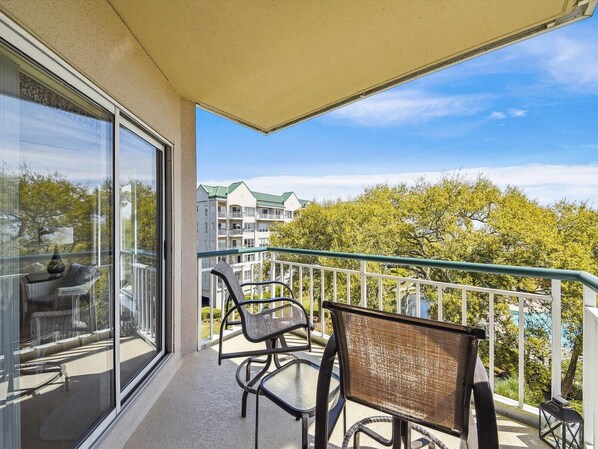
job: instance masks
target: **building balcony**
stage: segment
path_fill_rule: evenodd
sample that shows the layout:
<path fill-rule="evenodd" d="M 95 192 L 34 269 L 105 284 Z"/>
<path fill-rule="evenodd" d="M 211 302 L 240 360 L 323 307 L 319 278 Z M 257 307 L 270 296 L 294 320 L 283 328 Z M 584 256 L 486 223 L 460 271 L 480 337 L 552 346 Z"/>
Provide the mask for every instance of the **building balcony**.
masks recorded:
<path fill-rule="evenodd" d="M 238 236 L 243 234 L 243 230 L 244 229 L 240 228 L 229 229 L 228 234 L 230 236 Z"/>
<path fill-rule="evenodd" d="M 221 219 L 226 219 L 227 217 L 227 213 L 225 212 L 220 212 L 219 210 L 218 214 L 218 218 Z"/>
<path fill-rule="evenodd" d="M 274 214 L 264 213 L 258 213 L 256 217 L 260 220 L 282 220 L 284 219 L 283 215 Z"/>
<path fill-rule="evenodd" d="M 228 214 L 228 218 L 231 219 L 242 219 L 243 217 L 243 213 L 241 212 L 232 212 Z"/>
<path fill-rule="evenodd" d="M 571 354 L 572 343 L 563 331 L 567 312 L 563 304 L 574 302 L 583 316 L 583 381 L 579 375 L 577 387 L 583 392 L 574 402 L 585 418 L 586 443 L 592 448 L 597 427 L 598 383 L 596 376 L 598 365 L 598 311 L 596 305 L 597 278 L 587 273 L 526 267 L 516 267 L 352 254 L 331 253 L 318 251 L 260 247 L 251 252 L 256 256 L 252 264 L 254 277 L 282 281 L 292 286 L 294 297 L 302 302 L 315 326 L 314 339 L 325 341 L 332 331 L 329 321 L 319 306 L 323 300 L 354 304 L 376 309 L 484 328 L 488 337 L 480 346 L 480 355 L 486 367 L 494 394 L 499 423 L 501 447 L 547 447 L 537 439 L 538 405 L 544 398 L 560 394 Z M 265 435 L 260 447 L 294 447 L 298 445 L 300 429 L 282 425 L 274 427 L 279 431 L 283 426 L 285 435 Z M 484 279 L 479 282 L 457 283 L 421 277 L 419 266 L 442 270 L 467 272 L 471 279 Z M 515 286 L 518 280 L 532 281 L 544 287 L 532 292 L 500 288 L 492 285 L 492 279 L 502 279 L 508 275 Z M 252 438 L 252 427 L 240 418 L 238 398 L 224 401 L 232 419 L 238 419 L 240 432 L 247 430 L 246 436 L 231 435 L 231 440 Z M 212 340 L 218 337 L 218 323 L 212 320 L 202 322 L 202 345 L 207 348 Z M 245 293 L 256 299 L 265 293 L 272 297 L 283 293 L 269 287 L 260 292 L 255 288 Z M 544 372 L 547 380 L 540 384 L 537 376 L 527 369 L 533 364 Z M 264 406 L 273 421 L 284 419 L 276 407 Z M 226 293 L 217 289 L 213 304 L 215 308 L 220 308 Z M 549 357 L 529 355 L 538 341 Z M 198 357 L 211 358 L 210 349 L 203 349 Z M 233 397 L 240 396 L 240 391 L 231 386 Z M 201 274 L 209 273 L 209 268 L 201 268 Z M 200 253 L 200 258 L 207 258 L 210 253 Z M 229 344 L 242 344 L 237 338 Z M 267 267 L 267 271 L 260 271 L 259 267 Z M 568 296 L 563 300 L 565 290 Z"/>
<path fill-rule="evenodd" d="M 218 235 L 221 236 L 226 236 L 228 231 L 227 229 L 218 229 Z"/>

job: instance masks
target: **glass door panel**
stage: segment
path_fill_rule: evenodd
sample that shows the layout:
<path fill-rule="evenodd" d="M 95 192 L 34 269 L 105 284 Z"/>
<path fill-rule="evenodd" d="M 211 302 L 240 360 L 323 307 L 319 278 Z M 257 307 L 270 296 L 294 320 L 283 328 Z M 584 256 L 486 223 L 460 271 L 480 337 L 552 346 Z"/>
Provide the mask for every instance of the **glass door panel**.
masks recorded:
<path fill-rule="evenodd" d="M 56 449 L 74 447 L 115 407 L 113 257 L 113 116 L 0 43 L 0 447 L 15 449 Z"/>
<path fill-rule="evenodd" d="M 126 390 L 131 381 L 147 367 L 162 351 L 162 253 L 161 172 L 163 151 L 127 127 L 121 126 L 119 137 L 120 143 L 119 166 L 120 206 L 120 337 L 120 372 L 121 390 Z"/>

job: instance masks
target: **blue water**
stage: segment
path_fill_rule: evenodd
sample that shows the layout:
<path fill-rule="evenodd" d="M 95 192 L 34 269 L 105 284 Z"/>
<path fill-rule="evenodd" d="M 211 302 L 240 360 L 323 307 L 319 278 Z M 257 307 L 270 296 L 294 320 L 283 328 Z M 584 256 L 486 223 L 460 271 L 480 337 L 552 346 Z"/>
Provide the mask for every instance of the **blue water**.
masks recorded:
<path fill-rule="evenodd" d="M 549 336 L 551 335 L 552 323 L 552 317 L 550 313 L 546 312 L 536 312 L 524 314 L 524 329 L 531 327 L 543 326 Z M 519 324 L 519 310 L 511 310 L 510 312 L 512 320 L 517 327 Z M 563 334 L 560 341 L 563 346 L 570 346 L 570 343 Z"/>

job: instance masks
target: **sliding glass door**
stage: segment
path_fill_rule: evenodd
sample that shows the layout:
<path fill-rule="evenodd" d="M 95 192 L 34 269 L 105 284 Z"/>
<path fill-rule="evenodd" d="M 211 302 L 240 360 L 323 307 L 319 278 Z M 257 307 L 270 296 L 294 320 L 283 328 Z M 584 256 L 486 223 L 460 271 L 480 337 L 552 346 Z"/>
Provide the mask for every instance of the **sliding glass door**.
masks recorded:
<path fill-rule="evenodd" d="M 158 143 L 131 124 L 120 126 L 119 135 L 120 146 L 119 161 L 120 212 L 120 351 L 120 383 L 122 391 L 128 392 L 132 380 L 146 369 L 162 350 L 162 299 L 162 234 L 161 205 L 162 201 L 161 174 L 163 150 Z"/>
<path fill-rule="evenodd" d="M 113 259 L 113 190 L 114 126 L 113 115 L 6 47 L 0 46 L 0 399 L 0 448 L 67 448 L 78 445 L 97 424 L 115 408 L 114 330 Z"/>
<path fill-rule="evenodd" d="M 149 131 L 125 117 L 117 105 L 83 83 L 81 92 L 3 42 L 0 35 L 0 449 L 64 449 L 89 445 L 118 414 L 122 406 L 164 354 L 165 304 L 164 283 L 164 144 Z"/>

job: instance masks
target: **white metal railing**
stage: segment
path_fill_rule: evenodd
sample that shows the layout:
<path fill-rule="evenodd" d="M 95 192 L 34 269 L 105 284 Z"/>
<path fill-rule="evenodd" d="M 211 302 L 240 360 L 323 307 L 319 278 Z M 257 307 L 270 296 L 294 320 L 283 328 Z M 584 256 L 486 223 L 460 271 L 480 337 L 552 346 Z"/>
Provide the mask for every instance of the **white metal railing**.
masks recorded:
<path fill-rule="evenodd" d="M 315 334 L 327 339 L 331 329 L 326 323 L 321 301 L 346 302 L 348 297 L 352 303 L 367 307 L 402 313 L 428 318 L 451 321 L 485 328 L 487 332 L 487 348 L 490 384 L 495 387 L 496 350 L 497 333 L 502 331 L 497 310 L 508 306 L 518 328 L 516 346 L 517 354 L 517 372 L 513 373 L 518 381 L 517 397 L 515 401 L 496 395 L 497 400 L 521 408 L 527 407 L 524 387 L 526 383 L 525 372 L 526 320 L 538 315 L 538 309 L 550 311 L 543 318 L 548 323 L 551 348 L 551 392 L 553 396 L 561 394 L 561 358 L 566 349 L 563 340 L 561 318 L 561 280 L 551 279 L 548 293 L 532 293 L 437 281 L 398 275 L 389 264 L 372 263 L 365 260 L 353 261 L 353 267 L 347 268 L 301 263 L 285 258 L 285 254 L 270 251 L 255 253 L 256 261 L 238 265 L 251 266 L 254 281 L 265 279 L 282 281 L 292 286 L 295 298 L 301 301 L 316 325 Z M 596 374 L 598 370 L 597 350 L 598 346 L 598 310 L 596 306 L 596 292 L 584 286 L 584 308 L 583 389 L 586 441 L 595 444 L 595 433 L 598 426 L 598 382 Z M 213 278 L 209 284 L 213 307 L 222 308 L 224 291 Z M 484 307 L 486 311 L 480 322 L 468 322 L 469 309 L 478 310 Z M 212 317 L 203 343 L 217 336 Z M 262 298 L 265 292 L 253 288 L 245 292 L 256 298 Z M 283 293 L 273 286 L 268 293 L 272 296 Z M 206 276 L 212 267 L 201 267 L 201 275 Z M 269 267 L 269 273 L 263 273 L 267 263 Z M 345 267 L 352 265 L 345 259 Z"/>
<path fill-rule="evenodd" d="M 584 409 L 584 420 L 585 424 L 584 437 L 587 444 L 591 444 L 594 448 L 598 447 L 598 359 L 597 355 L 598 347 L 598 308 L 596 308 L 596 292 L 584 286 L 583 347 L 583 387 Z"/>
<path fill-rule="evenodd" d="M 219 228 L 218 231 L 218 235 L 221 236 L 226 236 L 228 231 L 227 229 Z"/>
<path fill-rule="evenodd" d="M 258 212 L 257 217 L 258 219 L 269 220 L 283 220 L 284 218 L 284 216 L 279 214 L 259 213 Z"/>
<path fill-rule="evenodd" d="M 152 344 L 155 344 L 156 326 L 156 301 L 157 283 L 156 268 L 154 267 L 139 263 L 133 263 L 133 280 L 132 299 L 134 306 L 133 314 L 136 325 L 137 332 L 142 335 L 147 337 Z"/>
<path fill-rule="evenodd" d="M 234 219 L 238 218 L 242 218 L 243 217 L 243 213 L 241 212 L 233 212 L 229 213 L 229 218 L 234 218 Z"/>

